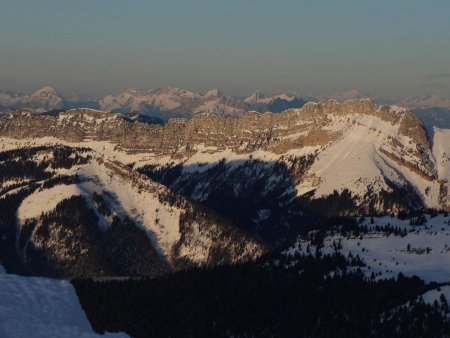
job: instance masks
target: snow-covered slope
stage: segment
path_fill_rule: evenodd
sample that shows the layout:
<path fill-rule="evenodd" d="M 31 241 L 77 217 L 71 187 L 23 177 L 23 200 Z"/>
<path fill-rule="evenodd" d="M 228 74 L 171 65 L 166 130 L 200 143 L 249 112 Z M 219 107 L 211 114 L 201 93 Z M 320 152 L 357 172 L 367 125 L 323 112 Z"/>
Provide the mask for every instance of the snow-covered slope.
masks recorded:
<path fill-rule="evenodd" d="M 331 231 L 324 237 L 323 242 L 319 249 L 322 255 L 340 253 L 347 257 L 359 257 L 362 263 L 354 268 L 360 268 L 368 277 L 377 279 L 397 277 L 400 272 L 407 276 L 417 276 L 428 282 L 450 282 L 450 218 L 446 215 L 441 214 L 435 217 L 425 215 L 423 221 L 416 218 L 401 220 L 395 217 L 367 218 L 360 221 L 361 230 L 357 233 L 353 232 L 339 233 L 332 234 Z M 301 238 L 290 248 L 284 252 L 290 264 L 294 264 L 296 254 L 307 255 L 316 255 L 317 246 L 312 243 L 309 239 Z"/>
<path fill-rule="evenodd" d="M 319 153 L 316 160 L 309 170 L 310 178 L 302 182 L 298 188 L 301 195 L 313 189 L 316 197 L 331 195 L 335 189 L 339 192 L 347 189 L 361 199 L 368 193 L 368 188 L 375 193 L 383 191 L 392 192 L 392 184 L 401 187 L 409 183 L 414 187 L 426 205 L 432 207 L 439 207 L 439 184 L 437 180 L 429 178 L 435 175 L 434 160 L 431 150 L 425 148 L 420 154 L 417 150 L 421 145 L 409 135 L 401 135 L 401 122 L 393 123 L 374 116 L 356 114 L 351 117 L 345 115 L 333 119 L 325 126 L 324 130 L 340 132 L 341 136 L 324 147 Z M 406 112 L 392 110 L 391 114 L 401 114 Z"/>
<path fill-rule="evenodd" d="M 31 338 L 54 337 L 68 338 L 113 337 L 129 337 L 125 334 L 114 334 L 108 333 L 104 335 L 95 334 L 82 309 L 73 286 L 67 281 L 61 281 L 43 278 L 18 276 L 6 273 L 0 265 L 0 297 L 1 301 L 0 310 L 0 336 L 4 338 Z"/>

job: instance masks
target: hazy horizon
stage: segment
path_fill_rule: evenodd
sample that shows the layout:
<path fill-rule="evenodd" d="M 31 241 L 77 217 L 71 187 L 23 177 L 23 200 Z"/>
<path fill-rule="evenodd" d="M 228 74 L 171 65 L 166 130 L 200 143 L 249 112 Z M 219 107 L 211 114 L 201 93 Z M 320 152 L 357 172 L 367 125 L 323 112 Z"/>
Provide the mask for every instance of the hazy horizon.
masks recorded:
<path fill-rule="evenodd" d="M 63 93 L 86 93 L 94 97 L 115 94 L 132 87 L 145 89 L 170 86 L 203 92 L 215 87 L 230 95 L 246 95 L 258 89 L 273 93 L 286 92 L 297 92 L 304 95 L 340 92 L 356 89 L 378 97 L 405 97 L 415 95 L 436 94 L 450 99 L 450 22 L 448 18 L 450 2 L 441 0 L 422 1 L 416 0 L 380 1 L 376 2 L 349 0 L 294 1 L 282 0 L 277 2 L 252 0 L 219 2 L 200 0 L 186 2 L 181 0 L 155 1 L 132 0 L 126 3 L 102 0 L 92 1 L 44 0 L 37 2 L 4 0 L 0 14 L 0 89 L 24 92 L 30 92 L 46 85 L 54 87 Z"/>
<path fill-rule="evenodd" d="M 13 94 L 30 95 L 46 87 L 50 87 L 57 91 L 62 97 L 68 97 L 71 95 L 82 95 L 93 100 L 99 100 L 109 95 L 114 96 L 121 94 L 128 90 L 134 90 L 149 91 L 161 89 L 178 88 L 200 94 L 205 94 L 211 90 L 219 90 L 220 93 L 224 95 L 243 99 L 248 97 L 256 92 L 262 92 L 269 96 L 274 96 L 282 94 L 287 94 L 306 99 L 315 99 L 324 98 L 348 94 L 355 91 L 374 99 L 389 99 L 398 100 L 431 95 L 436 95 L 439 97 L 446 99 L 450 99 L 450 96 L 441 95 L 434 93 L 420 95 L 396 96 L 377 96 L 367 92 L 355 88 L 341 91 L 331 92 L 301 93 L 295 90 L 279 91 L 270 91 L 259 88 L 255 89 L 251 92 L 231 93 L 223 91 L 221 88 L 213 87 L 199 91 L 188 88 L 177 86 L 157 86 L 150 88 L 129 87 L 115 92 L 107 93 L 101 96 L 97 96 L 85 91 L 73 91 L 69 92 L 60 90 L 56 87 L 46 84 L 34 88 L 22 91 L 16 91 L 6 88 L 0 87 L 0 92 L 4 92 Z"/>

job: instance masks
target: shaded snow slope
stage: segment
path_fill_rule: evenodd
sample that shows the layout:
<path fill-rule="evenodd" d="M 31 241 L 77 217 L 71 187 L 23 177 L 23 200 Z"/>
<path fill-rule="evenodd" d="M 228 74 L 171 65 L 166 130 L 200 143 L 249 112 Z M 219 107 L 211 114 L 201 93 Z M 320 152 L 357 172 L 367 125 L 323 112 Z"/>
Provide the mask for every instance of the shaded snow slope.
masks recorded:
<path fill-rule="evenodd" d="M 433 290 L 431 290 L 422 295 L 422 297 L 425 303 L 432 305 L 437 300 L 440 304 L 442 295 L 445 297 L 446 301 L 450 299 L 450 286 L 444 286 Z"/>
<path fill-rule="evenodd" d="M 156 183 L 148 181 L 139 183 L 139 176 L 132 177 L 133 172 L 129 168 L 113 163 L 108 163 L 103 164 L 94 162 L 83 167 L 78 171 L 78 175 L 83 178 L 91 180 L 85 185 L 83 190 L 89 193 L 98 190 L 102 191 L 107 191 L 113 200 L 115 210 L 131 216 L 136 223 L 148 231 L 154 245 L 163 256 L 167 258 L 171 257 L 171 251 L 172 247 L 180 238 L 179 225 L 180 209 L 166 205 L 160 201 L 159 193 L 164 192 L 166 188 Z"/>
<path fill-rule="evenodd" d="M 94 333 L 80 304 L 73 286 L 67 281 L 61 281 L 43 278 L 29 277 L 7 274 L 0 265 L 0 336 L 4 338 L 25 338 L 58 337 L 63 338 L 118 337 L 129 337 L 125 334 L 110 334 L 100 335 Z"/>

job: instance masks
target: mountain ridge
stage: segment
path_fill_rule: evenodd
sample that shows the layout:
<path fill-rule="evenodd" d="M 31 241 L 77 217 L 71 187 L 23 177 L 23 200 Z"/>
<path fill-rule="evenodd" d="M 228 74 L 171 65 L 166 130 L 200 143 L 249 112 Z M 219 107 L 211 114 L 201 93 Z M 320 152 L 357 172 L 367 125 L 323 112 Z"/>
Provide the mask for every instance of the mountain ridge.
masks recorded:
<path fill-rule="evenodd" d="M 356 100 L 339 103 L 333 100 L 322 103 L 309 103 L 298 109 L 291 109 L 279 114 L 248 112 L 238 118 L 231 118 L 213 114 L 196 114 L 190 119 L 172 119 L 163 125 L 145 124 L 131 121 L 121 115 L 85 109 L 70 110 L 53 116 L 25 113 L 11 113 L 0 119 L 0 136 L 18 139 L 54 137 L 58 139 L 82 144 L 94 141 L 114 144 L 122 151 L 138 158 L 139 163 L 159 166 L 163 163 L 187 165 L 192 162 L 199 171 L 201 162 L 218 163 L 222 157 L 230 161 L 234 158 L 248 161 L 259 158 L 276 163 L 286 161 L 289 157 L 316 156 L 315 164 L 305 176 L 295 178 L 297 194 L 304 195 L 314 190 L 316 198 L 332 193 L 336 187 L 341 192 L 346 183 L 362 200 L 367 188 L 345 173 L 349 168 L 333 152 L 342 153 L 343 158 L 352 158 L 354 165 L 370 168 L 370 173 L 358 172 L 375 191 L 391 190 L 393 185 L 402 186 L 412 180 L 419 194 L 429 207 L 446 207 L 446 197 L 444 193 L 447 177 L 439 177 L 438 163 L 433 152 L 433 146 L 422 121 L 409 111 L 398 107 L 379 106 L 368 100 Z M 335 175 L 327 161 L 342 165 L 342 173 Z M 145 153 L 149 155 L 148 160 L 141 162 Z M 446 137 L 441 132 L 437 137 Z M 385 207 L 377 206 L 381 212 Z M 441 145 L 443 140 L 435 139 Z"/>
<path fill-rule="evenodd" d="M 0 152 L 0 169 L 3 174 L 0 183 L 0 209 L 2 216 L 0 227 L 2 246 L 0 250 L 0 260 L 7 270 L 18 273 L 62 278 L 124 276 L 155 276 L 191 266 L 203 266 L 244 261 L 255 259 L 266 250 L 265 245 L 237 227 L 224 217 L 176 193 L 112 158 L 105 158 L 101 151 L 83 147 L 70 147 L 55 143 L 45 146 L 12 146 L 10 150 Z"/>

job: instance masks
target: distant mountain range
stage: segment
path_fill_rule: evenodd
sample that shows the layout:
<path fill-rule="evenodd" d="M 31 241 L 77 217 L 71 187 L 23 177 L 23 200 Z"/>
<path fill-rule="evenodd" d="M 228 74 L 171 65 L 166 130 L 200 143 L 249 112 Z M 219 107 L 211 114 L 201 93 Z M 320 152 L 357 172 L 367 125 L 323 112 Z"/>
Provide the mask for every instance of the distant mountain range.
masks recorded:
<path fill-rule="evenodd" d="M 401 106 L 415 111 L 425 122 L 428 128 L 433 125 L 446 128 L 450 127 L 450 100 L 436 95 L 413 96 L 401 99 L 376 97 L 364 92 L 357 90 L 314 96 L 300 96 L 296 94 L 283 93 L 275 95 L 271 95 L 262 91 L 257 91 L 246 97 L 236 97 L 224 95 L 217 89 L 210 90 L 205 93 L 199 93 L 180 88 L 172 87 L 143 90 L 133 88 L 116 95 L 108 95 L 99 99 L 95 99 L 85 94 L 73 94 L 63 95 L 52 87 L 46 86 L 30 94 L 5 91 L 0 93 L 0 112 L 4 112 L 25 109 L 31 109 L 38 112 L 76 108 L 90 108 L 130 114 L 139 114 L 158 118 L 164 121 L 176 117 L 182 117 L 189 118 L 198 113 L 214 113 L 220 115 L 237 117 L 248 111 L 264 112 L 268 111 L 276 113 L 293 108 L 300 108 L 308 101 L 322 102 L 332 99 L 342 102 L 347 100 L 364 99 L 370 99 L 376 103 Z"/>
<path fill-rule="evenodd" d="M 280 112 L 290 108 L 300 108 L 305 102 L 302 98 L 292 95 L 285 94 L 270 96 L 262 92 L 256 92 L 247 98 L 240 98 L 223 95 L 219 90 L 213 89 L 205 93 L 198 93 L 183 89 L 171 87 L 146 90 L 129 89 L 117 95 L 108 95 L 100 99 L 94 99 L 84 94 L 72 94 L 64 96 L 52 87 L 46 86 L 30 94 L 8 92 L 10 91 L 0 92 L 0 111 L 4 112 L 25 109 L 31 109 L 38 112 L 43 112 L 54 110 L 77 108 L 92 108 L 115 112 L 139 114 L 160 118 L 164 120 L 175 117 L 190 117 L 197 113 L 213 113 L 228 116 L 239 116 L 248 111 L 255 110 L 262 111 Z"/>

